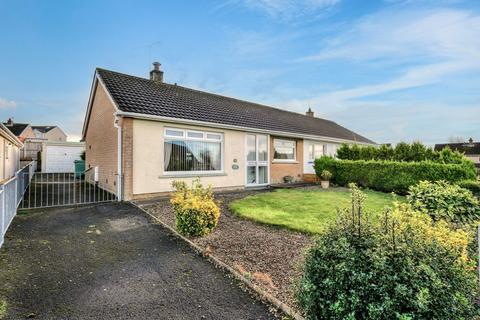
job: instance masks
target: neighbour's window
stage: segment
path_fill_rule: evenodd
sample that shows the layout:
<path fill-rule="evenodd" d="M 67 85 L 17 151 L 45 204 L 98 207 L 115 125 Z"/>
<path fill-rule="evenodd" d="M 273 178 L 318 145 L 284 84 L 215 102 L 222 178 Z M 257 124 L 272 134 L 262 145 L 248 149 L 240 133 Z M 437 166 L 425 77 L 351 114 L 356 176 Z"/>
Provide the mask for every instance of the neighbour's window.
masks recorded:
<path fill-rule="evenodd" d="M 295 160 L 296 158 L 296 141 L 291 140 L 275 139 L 274 140 L 274 160 Z"/>
<path fill-rule="evenodd" d="M 326 146 L 323 144 L 309 144 L 309 160 L 312 161 L 318 158 L 319 158 L 325 154 Z"/>
<path fill-rule="evenodd" d="M 222 151 L 223 135 L 219 133 L 214 133 L 198 131 L 177 129 L 165 129 L 164 156 L 164 172 L 203 172 L 222 171 Z"/>

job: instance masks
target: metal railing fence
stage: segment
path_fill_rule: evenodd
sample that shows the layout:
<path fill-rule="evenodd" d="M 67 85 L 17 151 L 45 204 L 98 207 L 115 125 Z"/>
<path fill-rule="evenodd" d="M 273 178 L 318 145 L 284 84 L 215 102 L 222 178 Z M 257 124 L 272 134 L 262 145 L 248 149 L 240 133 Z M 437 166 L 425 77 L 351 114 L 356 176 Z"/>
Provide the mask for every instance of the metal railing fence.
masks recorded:
<path fill-rule="evenodd" d="M 35 163 L 31 162 L 15 173 L 15 176 L 0 185 L 0 248 L 4 241 L 4 237 L 6 232 L 17 212 L 17 208 L 21 201 L 26 191 L 33 176 L 35 168 L 34 167 Z"/>
<path fill-rule="evenodd" d="M 83 174 L 63 172 L 65 173 L 35 173 L 29 187 L 24 196 L 20 208 L 25 209 L 52 207 L 116 201 L 117 199 L 115 192 L 109 190 L 98 183 L 98 174 L 91 169 L 87 169 Z"/>

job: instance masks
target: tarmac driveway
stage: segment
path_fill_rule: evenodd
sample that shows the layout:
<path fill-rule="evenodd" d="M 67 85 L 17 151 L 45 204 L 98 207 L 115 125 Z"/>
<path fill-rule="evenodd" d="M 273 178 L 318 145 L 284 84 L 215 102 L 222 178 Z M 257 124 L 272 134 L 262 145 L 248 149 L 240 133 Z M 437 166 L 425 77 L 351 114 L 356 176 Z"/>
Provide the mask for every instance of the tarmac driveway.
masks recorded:
<path fill-rule="evenodd" d="M 50 209 L 16 216 L 8 232 L 5 243 L 0 252 L 0 307 L 5 300 L 7 307 L 6 319 L 23 319 L 27 318 L 42 319 L 275 319 L 266 306 L 259 302 L 241 289 L 236 281 L 193 252 L 190 248 L 159 225 L 153 223 L 139 210 L 129 205 L 112 203 L 86 207 Z"/>

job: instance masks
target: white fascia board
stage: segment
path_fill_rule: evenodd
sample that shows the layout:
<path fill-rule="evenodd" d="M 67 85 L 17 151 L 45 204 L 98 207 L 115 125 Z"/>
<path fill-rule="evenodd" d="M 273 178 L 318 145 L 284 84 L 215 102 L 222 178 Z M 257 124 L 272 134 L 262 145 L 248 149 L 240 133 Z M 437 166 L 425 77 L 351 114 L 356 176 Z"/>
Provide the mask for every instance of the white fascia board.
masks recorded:
<path fill-rule="evenodd" d="M 195 125 L 202 126 L 225 129 L 229 129 L 249 132 L 266 134 L 289 137 L 299 138 L 320 141 L 340 143 L 354 143 L 364 145 L 377 145 L 371 143 L 361 142 L 353 140 L 342 139 L 322 136 L 310 135 L 295 133 L 278 131 L 261 129 L 215 123 L 204 121 L 174 118 L 161 116 L 141 114 L 130 112 L 116 111 L 115 115 L 119 116 L 145 120 L 160 121 L 172 123 L 177 123 Z"/>

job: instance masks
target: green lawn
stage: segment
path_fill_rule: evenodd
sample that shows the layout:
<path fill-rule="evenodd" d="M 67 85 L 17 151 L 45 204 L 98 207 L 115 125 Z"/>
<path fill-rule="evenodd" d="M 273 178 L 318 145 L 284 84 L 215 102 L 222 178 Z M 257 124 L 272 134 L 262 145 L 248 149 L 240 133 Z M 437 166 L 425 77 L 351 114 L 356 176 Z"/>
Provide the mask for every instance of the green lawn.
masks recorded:
<path fill-rule="evenodd" d="M 350 192 L 345 189 L 311 190 L 282 189 L 247 197 L 233 202 L 230 205 L 231 210 L 239 216 L 259 222 L 283 227 L 303 232 L 315 234 L 321 232 L 324 227 L 329 223 L 335 220 L 337 212 L 336 208 L 343 208 L 350 207 Z M 376 214 L 381 213 L 385 207 L 392 204 L 393 198 L 391 194 L 367 190 L 363 192 L 368 196 L 365 202 L 365 209 Z M 403 197 L 396 197 L 401 201 Z"/>

